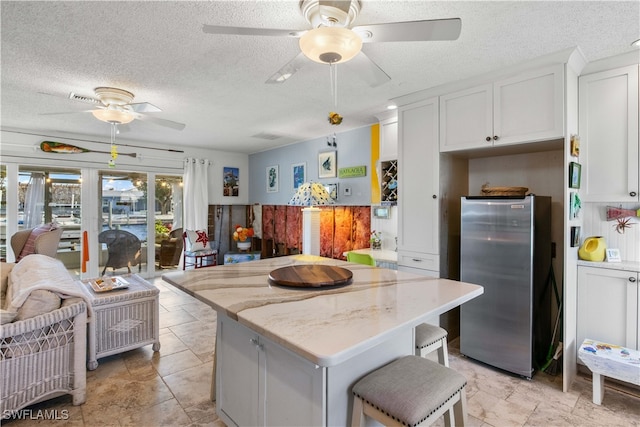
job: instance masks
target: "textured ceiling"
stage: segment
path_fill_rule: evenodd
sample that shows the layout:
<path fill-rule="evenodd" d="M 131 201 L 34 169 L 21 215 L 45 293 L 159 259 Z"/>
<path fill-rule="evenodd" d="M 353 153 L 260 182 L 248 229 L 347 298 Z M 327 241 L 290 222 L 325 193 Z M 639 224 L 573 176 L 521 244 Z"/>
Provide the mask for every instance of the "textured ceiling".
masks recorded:
<path fill-rule="evenodd" d="M 249 153 L 374 123 L 389 99 L 508 66 L 578 45 L 589 61 L 632 51 L 631 42 L 640 37 L 640 2 L 594 1 L 495 2 L 491 1 L 362 1 L 362 10 L 354 25 L 458 17 L 462 18 L 462 31 L 459 40 L 442 42 L 405 42 L 365 44 L 363 51 L 391 77 L 391 81 L 372 89 L 361 78 L 357 67 L 349 63 L 338 66 L 338 111 L 345 117 L 342 126 L 330 126 L 325 116 L 333 109 L 328 66 L 310 62 L 284 84 L 264 84 L 271 75 L 299 53 L 297 39 L 270 37 L 203 34 L 202 24 L 291 29 L 309 28 L 298 8 L 298 1 L 221 1 L 199 2 L 177 1 L 75 1 L 15 2 L 1 1 L 1 126 L 6 129 L 27 129 L 57 134 L 71 133 L 103 138 L 109 135 L 109 126 L 82 112 L 91 106 L 66 99 L 70 92 L 91 97 L 96 86 L 115 86 L 135 93 L 135 102 L 150 102 L 164 110 L 155 116 L 187 124 L 183 132 L 136 120 L 123 128 L 122 138 Z M 279 136 L 272 140 L 254 137 L 259 133 Z M 55 112 L 79 112 L 74 114 L 40 115 Z"/>

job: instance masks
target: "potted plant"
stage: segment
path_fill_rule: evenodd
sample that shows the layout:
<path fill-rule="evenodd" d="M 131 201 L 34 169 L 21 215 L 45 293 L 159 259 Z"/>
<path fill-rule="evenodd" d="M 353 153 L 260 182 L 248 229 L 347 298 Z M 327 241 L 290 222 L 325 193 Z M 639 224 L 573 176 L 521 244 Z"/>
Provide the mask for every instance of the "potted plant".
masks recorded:
<path fill-rule="evenodd" d="M 373 230 L 371 233 L 370 241 L 371 247 L 371 249 L 378 250 L 382 249 L 381 248 L 382 237 L 382 233 L 378 231 Z"/>

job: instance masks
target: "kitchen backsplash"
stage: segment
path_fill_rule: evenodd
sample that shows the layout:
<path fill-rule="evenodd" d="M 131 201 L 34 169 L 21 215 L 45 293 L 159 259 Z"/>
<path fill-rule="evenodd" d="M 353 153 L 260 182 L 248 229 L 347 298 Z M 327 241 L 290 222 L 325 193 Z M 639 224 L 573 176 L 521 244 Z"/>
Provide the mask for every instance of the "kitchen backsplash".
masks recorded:
<path fill-rule="evenodd" d="M 606 206 L 613 206 L 636 210 L 640 207 L 637 203 L 610 204 L 596 203 L 583 203 L 582 209 L 580 213 L 583 217 L 584 221 L 581 232 L 581 243 L 586 237 L 595 236 L 602 236 L 606 239 L 607 248 L 616 248 L 620 250 L 621 258 L 626 261 L 640 262 L 640 218 L 636 217 L 630 220 L 631 227 L 626 229 L 624 233 L 618 233 L 615 228 L 617 221 L 606 221 Z"/>

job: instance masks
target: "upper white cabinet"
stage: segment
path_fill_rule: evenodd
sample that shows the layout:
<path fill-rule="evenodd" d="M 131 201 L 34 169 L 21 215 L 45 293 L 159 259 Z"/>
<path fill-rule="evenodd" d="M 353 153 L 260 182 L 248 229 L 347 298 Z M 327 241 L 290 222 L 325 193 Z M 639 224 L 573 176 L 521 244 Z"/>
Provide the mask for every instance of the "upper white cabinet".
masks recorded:
<path fill-rule="evenodd" d="M 580 162 L 582 166 L 581 195 L 584 201 L 597 202 L 638 202 L 639 198 L 639 150 L 638 105 L 639 101 L 638 84 L 638 65 L 624 67 L 582 76 L 579 79 L 579 112 Z"/>
<path fill-rule="evenodd" d="M 398 134 L 397 117 L 392 117 L 394 118 L 387 119 L 380 122 L 380 160 L 393 160 L 397 159 Z"/>
<path fill-rule="evenodd" d="M 564 66 L 559 64 L 517 75 L 491 83 L 440 96 L 440 151 L 443 152 L 540 141 L 562 138 L 564 134 Z"/>
<path fill-rule="evenodd" d="M 398 113 L 399 135 L 398 160 L 399 193 L 398 202 L 398 265 L 427 271 L 436 276 L 439 270 L 439 164 L 438 139 L 438 97 L 430 99 L 401 108 Z"/>

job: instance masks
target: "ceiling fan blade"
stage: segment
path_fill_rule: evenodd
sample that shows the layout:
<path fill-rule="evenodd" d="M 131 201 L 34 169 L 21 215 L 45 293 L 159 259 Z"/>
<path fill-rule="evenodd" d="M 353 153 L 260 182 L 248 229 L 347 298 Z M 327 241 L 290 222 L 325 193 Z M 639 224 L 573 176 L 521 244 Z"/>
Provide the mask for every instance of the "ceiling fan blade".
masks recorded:
<path fill-rule="evenodd" d="M 455 40 L 460 36 L 462 22 L 460 18 L 453 18 L 449 19 L 430 20 L 377 24 L 358 26 L 351 29 L 362 37 L 363 43 L 380 42 L 415 41 L 434 41 Z"/>
<path fill-rule="evenodd" d="M 302 52 L 295 57 L 290 61 L 282 67 L 268 79 L 265 83 L 270 84 L 283 83 L 310 61 L 305 56 Z"/>
<path fill-rule="evenodd" d="M 70 114 L 89 113 L 93 111 L 94 110 L 84 110 L 82 111 L 71 111 L 63 112 L 43 113 L 39 113 L 39 115 L 63 115 Z"/>
<path fill-rule="evenodd" d="M 351 66 L 352 63 L 356 67 L 361 78 L 372 87 L 377 87 L 391 80 L 390 76 L 385 72 L 372 60 L 362 51 L 348 62 L 344 65 Z"/>
<path fill-rule="evenodd" d="M 136 103 L 128 104 L 132 112 L 133 111 L 139 113 L 157 112 L 161 112 L 162 110 L 158 107 L 152 104 L 145 102 L 141 103 Z"/>
<path fill-rule="evenodd" d="M 279 29 L 257 28 L 236 27 L 209 25 L 203 25 L 202 29 L 204 33 L 211 34 L 249 35 L 265 36 L 288 37 L 298 38 L 304 34 L 307 30 L 287 30 Z"/>
<path fill-rule="evenodd" d="M 147 121 L 162 126 L 167 127 L 178 130 L 183 130 L 186 126 L 185 124 L 173 121 L 158 118 L 144 114 L 139 113 L 135 113 L 135 118 L 143 121 Z"/>

